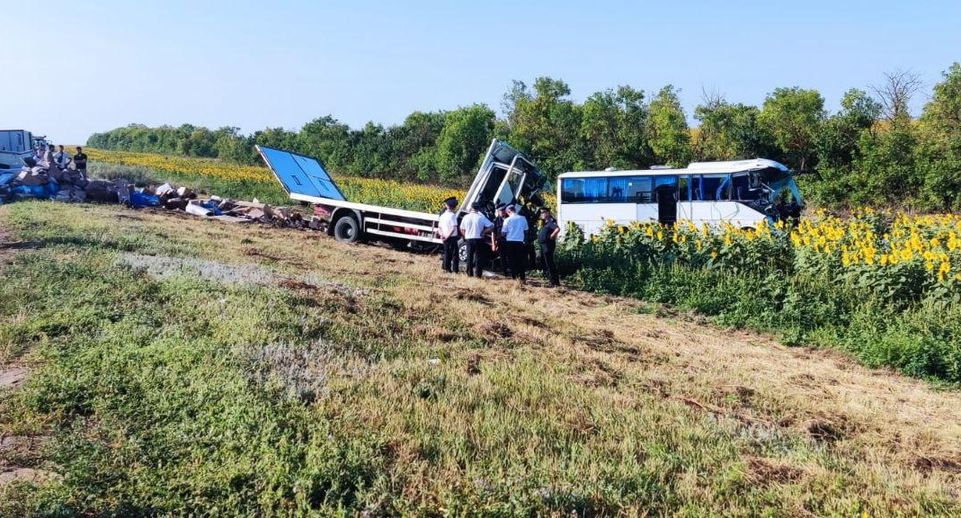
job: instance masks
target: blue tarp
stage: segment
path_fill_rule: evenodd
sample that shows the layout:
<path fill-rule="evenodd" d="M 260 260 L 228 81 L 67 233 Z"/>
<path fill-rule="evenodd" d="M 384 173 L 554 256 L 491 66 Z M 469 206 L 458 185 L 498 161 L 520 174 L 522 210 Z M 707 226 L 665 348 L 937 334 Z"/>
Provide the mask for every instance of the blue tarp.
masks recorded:
<path fill-rule="evenodd" d="M 48 182 L 50 183 L 39 185 L 20 185 L 13 188 L 12 191 L 16 196 L 25 197 L 48 198 L 54 196 L 59 190 L 59 185 L 54 182 Z"/>
<path fill-rule="evenodd" d="M 152 207 L 161 205 L 159 196 L 147 194 L 135 191 L 130 195 L 130 202 L 131 206 L 139 208 L 142 207 Z"/>

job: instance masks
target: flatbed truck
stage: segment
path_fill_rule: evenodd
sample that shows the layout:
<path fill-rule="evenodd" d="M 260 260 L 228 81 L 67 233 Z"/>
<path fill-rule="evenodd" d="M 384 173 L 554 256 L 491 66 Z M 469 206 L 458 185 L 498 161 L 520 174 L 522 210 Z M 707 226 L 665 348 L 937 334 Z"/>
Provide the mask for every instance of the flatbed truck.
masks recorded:
<path fill-rule="evenodd" d="M 399 247 L 419 251 L 435 250 L 443 243 L 438 234 L 439 213 L 430 213 L 349 201 L 318 159 L 287 151 L 257 145 L 257 150 L 291 199 L 315 205 L 315 214 L 323 220 L 326 232 L 340 242 L 381 241 Z M 530 229 L 536 228 L 534 207 L 544 206 L 541 194 L 547 178 L 531 160 L 505 142 L 494 139 L 491 143 L 471 186 L 458 207 L 458 222 L 477 201 L 484 207 L 480 210 L 493 220 L 495 204 L 519 204 L 522 208 L 521 213 L 530 219 Z M 466 260 L 466 243 L 460 245 L 461 259 Z M 488 258 L 495 259 L 498 254 L 489 248 Z"/>

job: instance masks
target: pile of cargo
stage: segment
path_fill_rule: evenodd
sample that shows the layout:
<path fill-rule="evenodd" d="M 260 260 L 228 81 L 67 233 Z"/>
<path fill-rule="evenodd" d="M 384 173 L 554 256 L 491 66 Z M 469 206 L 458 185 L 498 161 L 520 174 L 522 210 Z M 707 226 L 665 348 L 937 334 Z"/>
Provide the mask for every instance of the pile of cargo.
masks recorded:
<path fill-rule="evenodd" d="M 0 202 L 10 201 L 14 199 L 33 198 L 53 198 L 65 201 L 84 201 L 86 187 L 90 183 L 79 171 L 72 169 L 61 169 L 55 165 L 49 166 L 38 163 L 30 157 L 24 160 L 25 165 L 19 170 L 0 170 Z"/>
<path fill-rule="evenodd" d="M 167 183 L 157 186 L 138 187 L 122 179 L 111 180 L 88 179 L 78 171 L 71 169 L 61 169 L 54 165 L 47 168 L 29 159 L 21 171 L 0 171 L 0 203 L 24 199 L 48 199 L 64 202 L 116 203 L 135 208 L 154 207 L 232 223 L 260 223 L 283 227 L 321 229 L 321 220 L 314 217 L 305 218 L 303 214 L 285 207 L 273 207 L 257 200 L 249 201 L 232 200 L 213 195 L 203 195 L 185 187 L 177 187 Z"/>

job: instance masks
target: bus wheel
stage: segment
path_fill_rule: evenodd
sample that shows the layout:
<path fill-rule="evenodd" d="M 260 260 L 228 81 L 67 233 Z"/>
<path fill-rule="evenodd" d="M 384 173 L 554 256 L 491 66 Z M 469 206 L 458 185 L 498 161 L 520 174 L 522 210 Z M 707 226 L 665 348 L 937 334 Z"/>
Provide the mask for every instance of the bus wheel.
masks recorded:
<path fill-rule="evenodd" d="M 337 241 L 347 243 L 356 243 L 360 238 L 360 228 L 359 224 L 353 216 L 344 216 L 337 220 L 334 227 L 334 236 Z"/>

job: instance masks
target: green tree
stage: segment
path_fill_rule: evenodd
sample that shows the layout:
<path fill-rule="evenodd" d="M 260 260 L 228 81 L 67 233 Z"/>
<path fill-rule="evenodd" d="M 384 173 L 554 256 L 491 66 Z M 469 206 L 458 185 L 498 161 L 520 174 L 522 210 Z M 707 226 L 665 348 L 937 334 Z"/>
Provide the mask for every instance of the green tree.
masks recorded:
<path fill-rule="evenodd" d="M 319 158 L 331 172 L 342 173 L 348 170 L 352 161 L 353 152 L 350 128 L 330 115 L 312 120 L 303 126 L 296 139 L 296 150 L 303 154 Z"/>
<path fill-rule="evenodd" d="M 955 62 L 944 74 L 944 79 L 934 87 L 932 99 L 925 105 L 921 118 L 921 142 L 919 149 L 918 165 L 924 180 L 925 199 L 929 208 L 940 210 L 961 210 L 961 64 Z"/>
<path fill-rule="evenodd" d="M 436 159 L 441 179 L 445 181 L 455 180 L 473 173 L 474 168 L 489 145 L 494 128 L 495 114 L 487 105 L 476 104 L 471 106 L 458 109 L 447 113 L 443 128 L 437 140 Z"/>
<path fill-rule="evenodd" d="M 686 165 L 692 157 L 691 133 L 686 120 L 686 116 L 680 102 L 677 90 L 670 84 L 661 89 L 651 101 L 648 107 L 648 122 L 647 129 L 648 141 L 651 148 L 656 162 L 680 167 Z"/>
<path fill-rule="evenodd" d="M 762 127 L 772 135 L 785 160 L 789 165 L 802 172 L 807 171 L 816 164 L 816 138 L 825 117 L 824 106 L 824 99 L 818 91 L 793 87 L 791 88 L 778 88 L 765 99 L 759 118 Z"/>
<path fill-rule="evenodd" d="M 586 100 L 582 107 L 580 137 L 583 142 L 580 147 L 588 151 L 587 168 L 601 169 L 611 166 L 619 168 L 647 168 L 652 162 L 652 153 L 646 141 L 645 128 L 647 120 L 647 108 L 644 104 L 644 93 L 627 86 L 620 86 L 616 91 L 610 90 L 595 93 Z"/>
<path fill-rule="evenodd" d="M 854 164 L 850 192 L 850 201 L 857 205 L 875 206 L 885 204 L 904 206 L 917 199 L 923 185 L 922 177 L 915 164 L 917 141 L 917 133 L 915 125 L 909 118 L 899 118 L 892 121 L 887 129 L 876 133 L 862 132 L 858 152 L 859 157 Z"/>
<path fill-rule="evenodd" d="M 845 168 L 850 166 L 857 157 L 858 147 L 862 132 L 867 131 L 872 131 L 881 114 L 882 108 L 880 103 L 863 91 L 858 89 L 852 89 L 845 93 L 841 101 L 841 111 L 825 120 L 818 133 L 816 142 L 819 168 Z"/>
<path fill-rule="evenodd" d="M 391 160 L 391 148 L 385 128 L 379 124 L 369 122 L 359 131 L 352 132 L 353 148 L 352 160 L 349 166 L 349 172 L 355 175 L 373 177 L 388 177 Z"/>
<path fill-rule="evenodd" d="M 417 178 L 421 180 L 435 180 L 439 179 L 436 161 L 436 144 L 445 124 L 446 112 L 414 112 L 405 119 L 403 124 L 390 128 L 388 135 L 391 142 L 392 152 L 392 168 L 397 174 L 406 178 Z"/>
<path fill-rule="evenodd" d="M 580 146 L 581 108 L 569 99 L 570 89 L 565 82 L 547 77 L 540 77 L 535 80 L 532 93 L 523 82 L 515 81 L 511 89 L 505 97 L 504 106 L 507 116 L 507 128 L 512 144 L 524 150 L 551 177 L 563 172 L 573 170 L 584 164 L 583 158 L 586 154 Z"/>
<path fill-rule="evenodd" d="M 255 132 L 253 138 L 255 144 L 280 149 L 294 149 L 297 141 L 297 133 L 281 128 L 266 128 L 266 129 Z"/>
<path fill-rule="evenodd" d="M 701 122 L 695 147 L 697 158 L 701 160 L 727 160 L 763 157 L 767 158 L 775 156 L 776 150 L 772 137 L 759 123 L 760 110 L 754 106 L 730 103 L 721 98 L 710 99 L 695 108 L 695 117 Z"/>
<path fill-rule="evenodd" d="M 247 164 L 254 163 L 257 158 L 251 140 L 240 134 L 239 128 L 235 127 L 222 127 L 214 132 L 216 140 L 214 146 L 215 156 L 221 159 Z"/>

